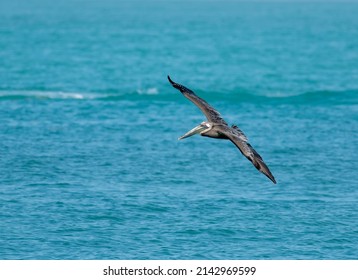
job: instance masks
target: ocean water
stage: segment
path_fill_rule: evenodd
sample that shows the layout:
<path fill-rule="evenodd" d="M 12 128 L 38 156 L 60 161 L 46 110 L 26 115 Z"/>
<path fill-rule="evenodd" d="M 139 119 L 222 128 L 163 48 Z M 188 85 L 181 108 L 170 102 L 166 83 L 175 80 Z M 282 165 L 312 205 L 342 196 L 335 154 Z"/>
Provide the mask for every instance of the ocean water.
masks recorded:
<path fill-rule="evenodd" d="M 1 0 L 0 8 L 0 259 L 358 259 L 358 163 L 358 3 L 283 3 L 220 1 L 44 1 Z M 168 83 L 166 75 L 192 89 L 218 110 L 228 122 L 238 124 L 270 168 L 278 183 L 274 185 L 253 167 L 231 142 L 196 136 L 182 141 L 176 139 L 205 119 L 199 110 Z"/>

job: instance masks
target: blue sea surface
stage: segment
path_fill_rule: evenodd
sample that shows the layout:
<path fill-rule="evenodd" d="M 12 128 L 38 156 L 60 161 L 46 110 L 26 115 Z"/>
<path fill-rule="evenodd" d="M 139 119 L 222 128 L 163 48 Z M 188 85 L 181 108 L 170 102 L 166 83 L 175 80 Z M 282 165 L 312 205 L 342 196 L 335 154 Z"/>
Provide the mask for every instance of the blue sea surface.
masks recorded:
<path fill-rule="evenodd" d="M 1 0 L 0 8 L 0 259 L 358 259 L 358 2 L 342 3 L 202 1 L 117 1 L 113 0 L 91 1 Z M 167 82 L 168 73 L 176 81 L 192 89 L 219 111 L 228 123 L 237 125 L 244 131 L 253 147 L 260 153 L 277 180 L 276 186 L 252 165 L 231 142 L 195 136 L 178 142 L 178 137 L 206 119 L 201 112 Z"/>

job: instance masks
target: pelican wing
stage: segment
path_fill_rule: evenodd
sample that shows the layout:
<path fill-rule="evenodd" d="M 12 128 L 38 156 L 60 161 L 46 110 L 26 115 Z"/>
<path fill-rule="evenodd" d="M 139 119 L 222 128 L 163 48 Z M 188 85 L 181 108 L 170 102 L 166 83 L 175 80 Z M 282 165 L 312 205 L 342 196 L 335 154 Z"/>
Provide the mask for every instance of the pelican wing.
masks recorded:
<path fill-rule="evenodd" d="M 193 91 L 180 84 L 178 84 L 171 80 L 171 79 L 168 75 L 168 79 L 174 88 L 178 89 L 182 94 L 196 105 L 204 114 L 209 122 L 220 124 L 227 124 L 221 116 L 219 112 L 218 112 L 212 107 L 204 100 L 196 95 Z"/>
<path fill-rule="evenodd" d="M 264 162 L 262 158 L 248 142 L 246 137 L 241 130 L 239 130 L 236 126 L 232 128 L 228 128 L 221 132 L 223 134 L 231 141 L 232 141 L 245 157 L 250 160 L 255 167 L 261 172 L 265 175 L 276 185 L 276 181 L 274 177 L 270 171 L 268 167 Z"/>

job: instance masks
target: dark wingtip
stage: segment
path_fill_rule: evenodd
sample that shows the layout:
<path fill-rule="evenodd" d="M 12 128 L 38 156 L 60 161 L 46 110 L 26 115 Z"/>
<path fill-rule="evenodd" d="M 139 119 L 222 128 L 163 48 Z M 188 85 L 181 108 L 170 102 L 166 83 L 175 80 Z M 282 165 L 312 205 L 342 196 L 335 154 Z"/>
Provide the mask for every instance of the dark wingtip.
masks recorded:
<path fill-rule="evenodd" d="M 171 79 L 169 75 L 167 77 L 172 86 L 177 89 L 182 93 L 185 95 L 185 92 L 189 94 L 194 94 L 191 90 L 182 85 L 177 83 L 172 80 Z"/>
<path fill-rule="evenodd" d="M 257 154 L 257 159 L 252 161 L 249 157 L 248 159 L 252 162 L 255 167 L 267 177 L 275 184 L 277 183 L 274 177 L 271 172 L 267 166 L 263 161 L 259 154 Z"/>
<path fill-rule="evenodd" d="M 268 168 L 267 168 L 266 172 L 262 172 L 261 170 L 261 172 L 265 175 L 275 184 L 277 183 L 274 177 L 271 172 L 270 172 Z"/>
<path fill-rule="evenodd" d="M 169 75 L 167 77 L 170 83 L 173 85 L 174 83 L 171 79 Z"/>

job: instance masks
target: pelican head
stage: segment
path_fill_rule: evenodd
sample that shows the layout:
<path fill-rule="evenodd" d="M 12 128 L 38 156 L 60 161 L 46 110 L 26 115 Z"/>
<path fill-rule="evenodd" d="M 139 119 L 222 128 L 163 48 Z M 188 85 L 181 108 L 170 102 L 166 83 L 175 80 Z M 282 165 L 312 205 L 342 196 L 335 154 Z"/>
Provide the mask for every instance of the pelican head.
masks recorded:
<path fill-rule="evenodd" d="M 211 127 L 212 127 L 210 123 L 203 121 L 205 122 L 203 122 L 186 133 L 182 136 L 177 139 L 179 140 L 183 140 L 181 139 L 187 138 L 196 134 L 202 134 L 202 133 L 207 131 L 211 129 Z"/>

